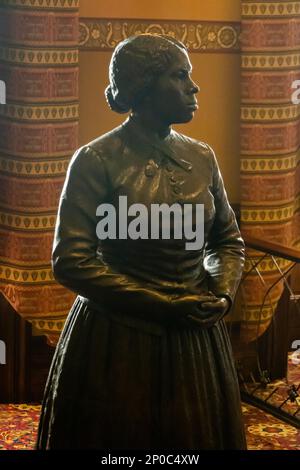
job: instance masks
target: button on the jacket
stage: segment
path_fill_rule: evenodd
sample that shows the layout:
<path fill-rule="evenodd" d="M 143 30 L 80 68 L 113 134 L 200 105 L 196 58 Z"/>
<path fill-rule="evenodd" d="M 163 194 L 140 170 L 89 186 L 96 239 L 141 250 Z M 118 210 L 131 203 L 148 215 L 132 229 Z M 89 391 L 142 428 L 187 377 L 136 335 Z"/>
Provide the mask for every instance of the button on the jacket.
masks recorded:
<path fill-rule="evenodd" d="M 172 172 L 173 170 L 172 166 L 169 162 L 166 166 L 166 170 L 169 172 Z"/>
<path fill-rule="evenodd" d="M 158 167 L 157 166 L 154 162 L 149 162 L 146 167 L 145 170 L 145 175 L 148 177 L 152 177 L 154 176 L 156 172 Z"/>
<path fill-rule="evenodd" d="M 171 175 L 170 180 L 172 183 L 176 183 L 177 181 L 175 177 L 173 175 L 172 177 Z"/>
<path fill-rule="evenodd" d="M 176 194 L 180 194 L 181 192 L 181 187 L 177 184 L 173 186 L 173 192 Z"/>

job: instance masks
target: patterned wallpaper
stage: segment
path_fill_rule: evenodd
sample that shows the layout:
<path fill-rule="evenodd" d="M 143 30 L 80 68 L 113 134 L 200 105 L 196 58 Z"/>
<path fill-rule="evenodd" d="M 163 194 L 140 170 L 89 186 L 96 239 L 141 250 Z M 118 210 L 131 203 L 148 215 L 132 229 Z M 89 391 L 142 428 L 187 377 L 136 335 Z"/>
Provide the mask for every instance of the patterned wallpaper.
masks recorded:
<path fill-rule="evenodd" d="M 132 35 L 143 33 L 150 33 L 167 34 L 175 37 L 180 40 L 188 47 L 191 52 L 229 52 L 231 53 L 239 51 L 239 35 L 240 27 L 239 23 L 231 22 L 193 21 L 163 20 L 121 19 L 95 18 L 80 18 L 80 34 L 79 45 L 82 50 L 97 50 L 110 51 L 122 40 Z"/>

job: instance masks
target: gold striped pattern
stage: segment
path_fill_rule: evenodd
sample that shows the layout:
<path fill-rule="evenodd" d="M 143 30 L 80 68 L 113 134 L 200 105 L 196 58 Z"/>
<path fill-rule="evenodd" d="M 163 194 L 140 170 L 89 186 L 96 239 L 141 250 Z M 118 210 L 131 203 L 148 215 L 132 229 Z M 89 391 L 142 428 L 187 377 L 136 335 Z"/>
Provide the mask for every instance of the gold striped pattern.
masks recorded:
<path fill-rule="evenodd" d="M 242 3 L 242 17 L 251 17 L 253 16 L 258 17 L 260 16 L 267 17 L 271 15 L 272 17 L 277 16 L 295 16 L 300 15 L 300 6 L 299 1 L 292 2 L 288 1 L 274 2 L 248 2 L 244 0 Z"/>
<path fill-rule="evenodd" d="M 274 274 L 273 273 L 278 270 L 277 269 L 273 261 L 269 256 L 259 263 L 258 268 L 260 271 L 264 271 L 264 273 Z M 290 261 L 282 259 L 283 258 L 276 258 L 276 262 L 277 262 L 280 269 L 285 270 L 290 266 Z M 246 259 L 245 264 L 245 272 L 247 272 L 251 270 L 253 266 L 249 260 L 250 259 Z M 251 258 L 254 263 L 256 263 L 261 257 L 261 253 L 257 254 L 259 255 L 252 255 L 251 253 Z"/>
<path fill-rule="evenodd" d="M 52 231 L 55 225 L 56 217 L 56 212 L 51 215 L 49 213 L 41 215 L 37 214 L 18 214 L 14 213 L 12 214 L 8 212 L 0 211 L 0 226 L 8 228 L 18 230 L 33 230 L 36 232 L 40 230 L 44 232 L 48 229 Z"/>
<path fill-rule="evenodd" d="M 65 319 L 66 315 L 65 312 L 61 314 L 61 318 L 59 321 L 59 313 L 58 313 L 56 318 L 54 319 L 49 319 L 41 320 L 43 319 L 36 320 L 38 319 L 32 319 L 28 317 L 29 320 L 32 324 L 37 330 L 41 330 L 45 332 L 50 334 L 55 332 L 59 334 L 61 331 L 64 324 Z"/>
<path fill-rule="evenodd" d="M 291 219 L 294 215 L 295 209 L 295 205 L 291 204 L 283 209 L 269 209 L 265 206 L 264 209 L 241 209 L 241 220 L 246 223 L 250 224 L 253 223 L 255 224 L 265 222 L 263 223 L 270 222 L 278 222 L 287 221 Z M 245 207 L 245 205 L 242 206 Z"/>
<path fill-rule="evenodd" d="M 12 160 L 4 156 L 0 156 L 0 170 L 5 173 L 11 174 L 13 176 L 33 176 L 31 175 L 39 176 L 37 175 L 46 176 L 64 176 L 69 165 L 70 157 L 65 159 L 59 160 L 58 159 L 52 160 L 49 158 L 46 162 L 40 161 L 30 161 L 18 160 L 16 159 Z"/>
<path fill-rule="evenodd" d="M 243 69 L 272 69 L 276 69 L 280 68 L 291 69 L 300 66 L 300 53 L 279 54 L 265 55 L 246 53 L 248 55 L 242 54 L 242 65 Z"/>
<path fill-rule="evenodd" d="M 275 121 L 281 121 L 294 119 L 298 119 L 300 116 L 300 105 L 290 104 L 292 105 L 272 106 L 263 106 L 259 107 L 251 106 L 241 106 L 241 116 L 244 121 L 254 122 L 257 121 L 266 121 L 270 120 Z"/>
<path fill-rule="evenodd" d="M 7 47 L 2 46 L 0 49 L 0 60 L 7 63 L 11 63 L 21 65 L 50 66 L 69 65 L 78 66 L 78 49 L 66 49 L 68 48 L 60 49 L 27 49 Z"/>
<path fill-rule="evenodd" d="M 44 269 L 23 269 L 16 267 L 12 267 L 3 263 L 2 263 L 0 267 L 0 280 L 8 282 L 26 284 L 46 283 L 53 282 L 54 280 L 52 269 L 47 266 L 44 267 Z"/>
<path fill-rule="evenodd" d="M 298 158 L 296 153 L 285 157 L 277 157 L 275 156 L 271 158 L 247 158 L 243 157 L 241 160 L 241 168 L 243 172 L 251 173 L 252 172 L 256 173 L 260 172 L 260 173 L 264 172 L 269 173 L 270 171 L 275 172 L 281 172 L 286 171 L 295 170 L 297 166 L 297 162 Z"/>
<path fill-rule="evenodd" d="M 78 120 L 79 116 L 79 104 L 69 104 L 67 103 L 60 106 L 58 105 L 31 105 L 9 104 L 0 107 L 0 116 L 6 117 L 10 119 L 16 119 L 19 121 L 38 121 L 42 118 L 44 122 L 47 121 L 54 121 L 63 119 L 64 121 L 69 120 Z"/>

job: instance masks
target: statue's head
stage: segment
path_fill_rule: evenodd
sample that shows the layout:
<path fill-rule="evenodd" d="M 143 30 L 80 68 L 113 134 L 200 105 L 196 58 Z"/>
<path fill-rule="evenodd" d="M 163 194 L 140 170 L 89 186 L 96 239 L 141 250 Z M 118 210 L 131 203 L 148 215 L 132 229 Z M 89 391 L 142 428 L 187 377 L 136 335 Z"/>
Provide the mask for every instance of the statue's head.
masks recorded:
<path fill-rule="evenodd" d="M 179 41 L 172 37 L 162 35 L 142 34 L 127 39 L 118 44 L 113 53 L 109 68 L 109 78 L 110 84 L 105 91 L 105 95 L 108 103 L 111 109 L 119 113 L 126 113 L 137 108 L 146 96 L 151 90 L 157 80 L 170 66 L 178 53 L 186 52 L 186 47 Z"/>

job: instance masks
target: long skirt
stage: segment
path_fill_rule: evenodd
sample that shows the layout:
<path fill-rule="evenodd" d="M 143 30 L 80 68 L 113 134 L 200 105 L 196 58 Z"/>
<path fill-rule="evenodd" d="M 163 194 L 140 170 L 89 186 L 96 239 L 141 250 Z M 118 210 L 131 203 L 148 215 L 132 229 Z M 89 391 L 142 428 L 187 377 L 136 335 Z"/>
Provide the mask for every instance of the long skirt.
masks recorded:
<path fill-rule="evenodd" d="M 210 328 L 202 328 L 198 326 L 166 325 L 138 320 L 127 315 L 105 313 L 91 308 L 78 296 L 69 314 L 55 353 L 46 386 L 38 434 L 37 449 L 230 449 L 246 449 L 244 428 L 242 420 L 239 389 L 228 334 L 223 319 Z"/>

